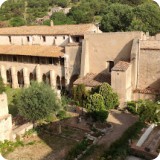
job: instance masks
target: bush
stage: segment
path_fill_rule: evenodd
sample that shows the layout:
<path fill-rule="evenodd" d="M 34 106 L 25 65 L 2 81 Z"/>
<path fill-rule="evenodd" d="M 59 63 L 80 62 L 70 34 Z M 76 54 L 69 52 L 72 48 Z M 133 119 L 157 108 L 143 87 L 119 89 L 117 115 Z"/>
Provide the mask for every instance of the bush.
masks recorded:
<path fill-rule="evenodd" d="M 28 120 L 30 120 L 34 122 L 40 120 L 47 118 L 49 116 L 59 110 L 60 106 L 59 107 L 59 102 L 55 93 L 48 85 L 41 83 L 33 82 L 29 88 L 24 89 L 18 94 L 17 95 L 15 99 L 15 104 L 17 105 L 18 109 L 20 115 L 24 117 Z"/>
<path fill-rule="evenodd" d="M 6 140 L 3 142 L 0 141 L 0 153 L 2 153 L 2 155 L 8 154 L 9 152 L 13 152 L 15 148 L 20 146 L 24 146 L 24 143 L 21 141 L 19 141 L 13 142 Z"/>
<path fill-rule="evenodd" d="M 86 109 L 90 112 L 98 111 L 105 110 L 105 107 L 103 98 L 100 94 L 96 93 L 94 94 L 89 96 L 87 100 L 85 105 Z"/>
<path fill-rule="evenodd" d="M 85 101 L 86 101 L 87 97 L 88 97 L 89 93 L 86 91 L 85 86 L 84 84 L 80 84 L 78 85 L 74 87 L 73 86 L 72 95 L 74 100 L 79 102 L 80 105 L 83 106 Z"/>
<path fill-rule="evenodd" d="M 4 85 L 2 77 L 0 75 L 0 94 L 4 92 L 5 92 L 6 88 L 5 90 L 5 85 Z"/>
<path fill-rule="evenodd" d="M 113 92 L 113 90 L 109 84 L 107 83 L 103 83 L 100 87 L 99 92 L 100 96 L 101 94 L 104 100 L 104 104 L 105 104 L 107 110 L 110 109 L 112 109 L 118 106 L 119 104 L 119 99 L 117 93 Z"/>
<path fill-rule="evenodd" d="M 93 120 L 102 122 L 103 124 L 105 122 L 107 118 L 109 113 L 107 112 L 109 111 L 101 110 L 99 111 L 95 111 L 90 113 L 91 117 L 92 115 Z"/>
<path fill-rule="evenodd" d="M 87 146 L 89 145 L 87 140 L 83 140 L 79 143 L 72 149 L 71 150 L 68 154 L 67 158 L 65 159 L 68 160 L 74 160 L 78 155 L 82 153 L 82 151 L 86 150 Z"/>
<path fill-rule="evenodd" d="M 159 105 L 156 103 L 152 101 L 148 100 L 140 100 L 136 102 L 132 101 L 127 103 L 127 107 L 128 111 L 129 111 L 133 114 L 135 114 L 139 115 L 141 121 L 152 122 L 152 123 L 154 122 L 158 122 L 160 121 L 159 118 L 159 112 L 158 112 L 160 109 L 160 105 Z"/>
<path fill-rule="evenodd" d="M 58 118 L 61 119 L 65 119 L 67 116 L 66 111 L 62 110 L 60 110 L 57 115 Z"/>
<path fill-rule="evenodd" d="M 127 102 L 127 110 L 133 114 L 137 114 L 136 106 L 136 102 L 132 101 L 131 102 Z"/>

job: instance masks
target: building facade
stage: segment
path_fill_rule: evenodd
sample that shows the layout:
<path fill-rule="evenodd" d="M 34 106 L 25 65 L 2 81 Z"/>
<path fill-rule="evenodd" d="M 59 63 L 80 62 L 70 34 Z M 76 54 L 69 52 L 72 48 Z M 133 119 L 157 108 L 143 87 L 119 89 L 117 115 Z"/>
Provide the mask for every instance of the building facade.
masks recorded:
<path fill-rule="evenodd" d="M 28 86 L 32 80 L 42 81 L 49 84 L 54 88 L 61 90 L 64 88 L 70 89 L 74 85 L 83 83 L 89 88 L 99 85 L 104 82 L 108 82 L 119 95 L 121 103 L 131 100 L 154 98 L 160 94 L 160 36 L 158 33 L 156 36 L 152 37 L 142 32 L 126 32 L 104 33 L 101 32 L 98 27 L 92 24 L 68 25 L 54 26 L 52 22 L 50 26 L 29 26 L 5 28 L 0 28 L 0 72 L 3 79 L 4 83 L 10 85 L 15 88 Z"/>

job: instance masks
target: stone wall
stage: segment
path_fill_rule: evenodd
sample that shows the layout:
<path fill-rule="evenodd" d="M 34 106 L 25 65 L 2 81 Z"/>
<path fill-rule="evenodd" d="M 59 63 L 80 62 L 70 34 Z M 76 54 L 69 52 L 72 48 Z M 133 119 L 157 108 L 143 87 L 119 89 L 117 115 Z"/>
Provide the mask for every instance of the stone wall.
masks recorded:
<path fill-rule="evenodd" d="M 115 65 L 118 61 L 122 60 L 123 61 L 129 61 L 130 59 L 131 51 L 133 40 L 134 39 L 136 38 L 143 39 L 145 38 L 145 34 L 142 32 L 118 32 L 114 33 L 110 33 L 92 34 L 86 34 L 84 39 L 88 41 L 88 45 L 89 59 L 89 72 L 94 73 L 102 73 L 102 72 L 107 74 L 109 71 L 107 63 L 109 63 L 106 61 L 114 61 Z"/>
<path fill-rule="evenodd" d="M 43 35 L 45 36 L 40 35 L 36 35 L 20 36 L 15 36 L 11 35 L 13 36 L 0 36 L 0 45 L 53 45 L 64 46 L 68 43 L 70 42 L 70 37 L 67 35 L 59 35 L 49 36 Z"/>
<path fill-rule="evenodd" d="M 154 90 L 160 89 L 160 50 L 141 49 L 140 52 L 139 60 L 138 61 L 139 65 L 138 78 L 138 82 L 137 88 L 140 89 L 144 89 L 150 87 L 148 88 L 156 89 Z"/>
<path fill-rule="evenodd" d="M 8 114 L 8 109 L 7 96 L 4 92 L 3 94 L 0 94 L 0 141 L 9 140 L 11 140 L 12 136 L 11 138 L 12 134 L 12 119 L 10 114 Z"/>

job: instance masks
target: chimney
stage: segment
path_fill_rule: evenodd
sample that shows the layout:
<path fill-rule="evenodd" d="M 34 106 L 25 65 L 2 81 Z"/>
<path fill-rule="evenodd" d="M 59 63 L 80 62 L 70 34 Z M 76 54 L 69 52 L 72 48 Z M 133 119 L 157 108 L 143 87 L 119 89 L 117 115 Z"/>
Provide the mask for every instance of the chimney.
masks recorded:
<path fill-rule="evenodd" d="M 52 19 L 50 22 L 50 26 L 53 27 L 54 25 L 54 23 Z"/>

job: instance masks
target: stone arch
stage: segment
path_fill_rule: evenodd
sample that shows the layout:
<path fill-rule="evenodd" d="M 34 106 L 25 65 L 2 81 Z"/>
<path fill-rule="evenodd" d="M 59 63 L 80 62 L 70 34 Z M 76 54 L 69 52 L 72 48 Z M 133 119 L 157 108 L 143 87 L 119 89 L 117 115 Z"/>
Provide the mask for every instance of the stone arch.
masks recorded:
<path fill-rule="evenodd" d="M 12 83 L 12 79 L 11 70 L 7 70 L 6 72 L 7 78 L 7 82 L 10 86 Z"/>
<path fill-rule="evenodd" d="M 66 89 L 65 88 L 66 81 L 64 75 L 61 79 L 61 80 L 62 89 Z"/>
<path fill-rule="evenodd" d="M 43 74 L 42 76 L 42 80 L 45 84 L 47 79 L 47 78 L 46 74 Z"/>
<path fill-rule="evenodd" d="M 56 79 L 56 86 L 59 91 L 61 88 L 61 83 L 60 76 L 57 76 Z"/>
<path fill-rule="evenodd" d="M 24 79 L 23 72 L 22 71 L 18 71 L 17 74 L 19 87 L 23 87 L 24 85 Z"/>
<path fill-rule="evenodd" d="M 30 82 L 35 81 L 36 81 L 36 75 L 32 72 L 30 72 L 29 77 Z"/>
<path fill-rule="evenodd" d="M 50 85 L 50 74 L 48 74 L 50 73 L 46 74 L 46 84 Z"/>

